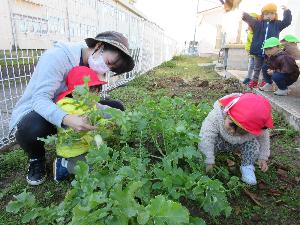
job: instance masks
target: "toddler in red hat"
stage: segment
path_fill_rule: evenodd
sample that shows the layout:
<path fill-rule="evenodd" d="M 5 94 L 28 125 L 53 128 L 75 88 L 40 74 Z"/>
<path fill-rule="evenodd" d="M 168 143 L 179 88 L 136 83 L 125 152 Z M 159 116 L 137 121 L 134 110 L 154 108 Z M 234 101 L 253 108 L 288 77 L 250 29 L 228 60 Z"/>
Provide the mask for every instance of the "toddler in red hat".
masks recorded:
<path fill-rule="evenodd" d="M 99 94 L 101 90 L 102 85 L 108 82 L 101 81 L 94 70 L 84 66 L 77 66 L 72 68 L 66 77 L 67 90 L 60 93 L 56 99 L 56 104 L 68 114 L 75 115 L 82 115 L 91 110 L 89 106 L 80 106 L 77 101 L 73 98 L 72 94 L 76 86 L 83 85 L 84 83 L 84 77 L 89 77 L 88 85 L 89 87 L 89 91 L 95 94 Z M 53 170 L 54 180 L 58 182 L 64 180 L 69 174 L 73 174 L 75 165 L 78 160 L 85 160 L 85 156 L 89 148 L 90 143 L 94 140 L 92 139 L 88 132 L 82 132 L 79 140 L 75 143 L 71 145 L 68 143 L 63 143 L 59 138 L 62 133 L 66 133 L 71 132 L 71 128 L 63 129 L 65 128 L 58 128 L 58 142 L 56 146 L 56 152 L 58 157 L 55 160 L 53 164 Z M 105 104 L 95 103 L 95 107 L 97 106 L 98 109 L 103 110 L 109 107 L 117 108 L 123 110 L 115 105 L 111 104 Z M 104 114 L 105 119 L 110 115 Z"/>
<path fill-rule="evenodd" d="M 268 100 L 261 96 L 251 93 L 239 94 L 241 93 L 235 93 L 224 97 L 215 102 L 213 110 L 208 115 L 203 122 L 200 132 L 200 136 L 199 149 L 203 152 L 206 157 L 206 170 L 208 171 L 212 169 L 215 163 L 215 152 L 223 151 L 228 152 L 240 149 L 241 153 L 241 164 L 240 169 L 242 176 L 242 181 L 251 185 L 256 185 L 255 169 L 254 165 L 257 160 L 260 169 L 265 172 L 268 168 L 267 161 L 270 154 L 270 141 L 268 128 L 273 128 L 272 109 Z"/>

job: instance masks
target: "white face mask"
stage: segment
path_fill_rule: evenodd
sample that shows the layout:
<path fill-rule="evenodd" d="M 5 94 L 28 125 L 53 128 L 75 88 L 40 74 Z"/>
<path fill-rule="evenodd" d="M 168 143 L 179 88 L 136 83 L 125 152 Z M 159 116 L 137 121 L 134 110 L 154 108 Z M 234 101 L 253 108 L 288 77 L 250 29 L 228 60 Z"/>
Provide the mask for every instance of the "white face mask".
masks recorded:
<path fill-rule="evenodd" d="M 100 54 L 96 61 L 93 57 L 93 55 L 90 55 L 88 59 L 88 62 L 90 69 L 94 70 L 95 72 L 99 74 L 103 74 L 109 71 L 110 69 L 106 64 L 103 58 L 103 54 L 102 53 Z"/>

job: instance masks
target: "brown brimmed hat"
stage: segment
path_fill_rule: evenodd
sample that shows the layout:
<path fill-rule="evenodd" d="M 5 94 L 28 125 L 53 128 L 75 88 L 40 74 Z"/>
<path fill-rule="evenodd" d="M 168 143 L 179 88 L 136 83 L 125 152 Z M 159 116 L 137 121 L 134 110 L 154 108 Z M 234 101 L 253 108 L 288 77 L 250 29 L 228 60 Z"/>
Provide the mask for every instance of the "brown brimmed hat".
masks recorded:
<path fill-rule="evenodd" d="M 121 70 L 117 71 L 114 71 L 118 74 L 119 74 L 131 71 L 134 67 L 135 65 L 134 61 L 129 52 L 129 46 L 127 38 L 122 34 L 118 32 L 114 31 L 108 31 L 100 33 L 94 38 L 86 38 L 85 41 L 87 45 L 90 49 L 95 47 L 97 43 L 102 42 L 109 44 L 115 47 L 120 50 L 123 54 L 124 58 L 126 61 L 126 66 L 124 66 Z"/>

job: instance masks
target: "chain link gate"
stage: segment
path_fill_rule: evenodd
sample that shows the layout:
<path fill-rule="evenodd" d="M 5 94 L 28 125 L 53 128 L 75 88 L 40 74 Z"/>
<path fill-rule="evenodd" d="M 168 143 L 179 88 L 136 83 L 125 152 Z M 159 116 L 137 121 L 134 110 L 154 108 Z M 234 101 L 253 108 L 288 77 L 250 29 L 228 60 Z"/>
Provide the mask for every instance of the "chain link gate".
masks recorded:
<path fill-rule="evenodd" d="M 177 42 L 166 36 L 161 28 L 145 18 L 129 4 L 123 0 L 8 0 L 1 0 L 0 15 L 1 24 L 0 29 L 0 150 L 8 147 L 14 143 L 14 134 L 9 132 L 8 126 L 12 110 L 17 101 L 23 93 L 34 69 L 43 51 L 51 47 L 56 40 L 73 42 L 82 41 L 87 37 L 94 37 L 98 33 L 109 30 L 114 30 L 123 33 L 128 39 L 131 53 L 135 60 L 136 64 L 134 70 L 128 73 L 115 77 L 107 77 L 108 83 L 105 88 L 105 92 L 124 84 L 133 79 L 137 75 L 145 72 L 160 64 L 165 61 L 169 60 L 176 54 L 177 48 Z"/>

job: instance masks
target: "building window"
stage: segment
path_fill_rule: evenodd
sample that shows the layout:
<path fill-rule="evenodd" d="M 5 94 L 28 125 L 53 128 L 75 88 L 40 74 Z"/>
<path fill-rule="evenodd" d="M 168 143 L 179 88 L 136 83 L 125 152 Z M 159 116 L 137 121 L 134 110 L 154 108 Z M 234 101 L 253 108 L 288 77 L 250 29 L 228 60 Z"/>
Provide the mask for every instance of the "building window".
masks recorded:
<path fill-rule="evenodd" d="M 61 34 L 65 34 L 65 28 L 64 19 L 62 18 L 51 16 L 50 18 L 49 16 L 48 23 L 49 31 L 52 33 L 58 34 L 57 33 Z"/>
<path fill-rule="evenodd" d="M 48 32 L 48 27 L 47 23 L 43 23 L 41 26 L 41 34 L 46 35 Z"/>
<path fill-rule="evenodd" d="M 19 28 L 20 32 L 24 33 L 27 32 L 27 26 L 26 21 L 22 20 L 24 21 L 20 20 L 18 20 Z"/>
<path fill-rule="evenodd" d="M 34 25 L 32 21 L 28 21 L 28 32 L 33 33 L 34 31 Z"/>
<path fill-rule="evenodd" d="M 13 14 L 13 20 L 19 32 L 24 33 L 34 33 L 36 34 L 43 35 L 47 34 L 48 29 L 47 26 L 47 20 L 41 18 L 28 16 L 24 15 L 17 14 Z"/>

